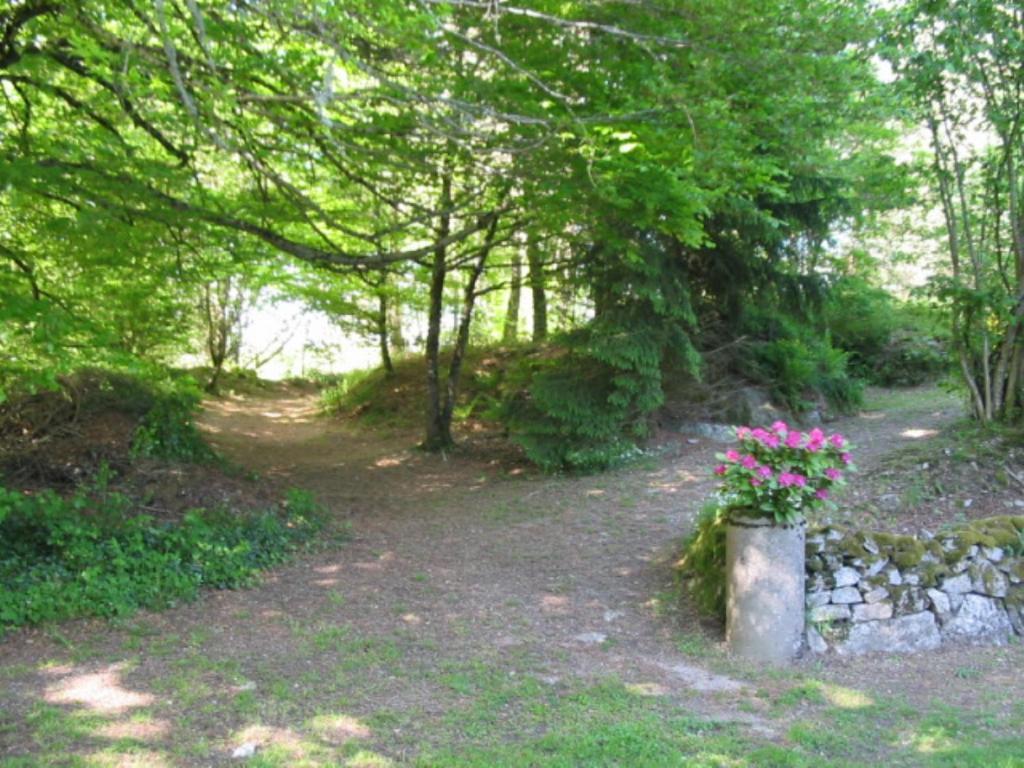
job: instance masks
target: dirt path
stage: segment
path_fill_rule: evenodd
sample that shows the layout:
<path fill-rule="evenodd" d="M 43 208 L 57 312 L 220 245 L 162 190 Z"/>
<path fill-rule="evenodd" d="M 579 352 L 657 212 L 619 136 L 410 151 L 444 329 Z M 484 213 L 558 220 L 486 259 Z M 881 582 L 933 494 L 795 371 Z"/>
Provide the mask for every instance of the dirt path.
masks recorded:
<path fill-rule="evenodd" d="M 792 716 L 772 709 L 772 691 L 786 691 L 807 674 L 875 696 L 885 695 L 902 675 L 911 697 L 925 698 L 920 675 L 940 676 L 948 697 L 972 697 L 978 678 L 948 681 L 963 661 L 954 654 L 874 662 L 846 661 L 825 669 L 806 665 L 786 675 L 741 668 L 722 656 L 715 633 L 671 600 L 673 550 L 711 486 L 706 473 L 717 445 L 680 440 L 647 465 L 591 478 L 549 478 L 492 459 L 430 456 L 410 448 L 411 434 L 364 433 L 317 416 L 312 396 L 287 393 L 267 399 L 227 400 L 210 405 L 203 426 L 233 461 L 291 485 L 312 489 L 334 514 L 350 519 L 353 539 L 340 549 L 300 558 L 255 589 L 208 594 L 201 602 L 118 625 L 82 621 L 52 632 L 21 632 L 0 647 L 0 684 L 5 688 L 0 729 L 0 760 L 6 755 L 77 754 L 84 764 L 211 765 L 231 762 L 231 751 L 250 742 L 259 746 L 266 765 L 295 765 L 324 749 L 330 764 L 377 766 L 412 760 L 426 751 L 534 737 L 545 730 L 543 714 L 593 686 L 612 680 L 639 694 L 662 699 L 753 744 L 789 744 Z M 868 469 L 897 444 L 941 426 L 956 415 L 955 403 L 930 397 L 889 412 L 868 412 L 839 425 L 862 446 L 861 465 Z M 1004 681 L 1006 655 L 1020 669 L 1020 649 L 995 649 L 972 657 L 993 680 L 1019 686 L 1019 672 Z M 117 761 L 95 762 L 122 744 Z M 354 762 L 360 751 L 380 762 Z"/>

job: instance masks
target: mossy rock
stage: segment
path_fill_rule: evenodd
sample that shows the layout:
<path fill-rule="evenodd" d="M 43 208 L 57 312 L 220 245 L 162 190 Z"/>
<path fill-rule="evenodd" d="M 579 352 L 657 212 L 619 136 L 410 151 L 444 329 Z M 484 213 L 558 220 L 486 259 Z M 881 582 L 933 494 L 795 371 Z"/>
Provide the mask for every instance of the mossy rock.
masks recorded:
<path fill-rule="evenodd" d="M 1010 588 L 1004 600 L 1007 606 L 1012 607 L 1024 607 L 1024 586 L 1019 585 Z"/>
<path fill-rule="evenodd" d="M 951 569 L 944 563 L 940 562 L 938 563 L 927 563 L 921 566 L 918 570 L 921 580 L 921 587 L 934 587 L 938 585 L 940 580 L 951 574 Z"/>

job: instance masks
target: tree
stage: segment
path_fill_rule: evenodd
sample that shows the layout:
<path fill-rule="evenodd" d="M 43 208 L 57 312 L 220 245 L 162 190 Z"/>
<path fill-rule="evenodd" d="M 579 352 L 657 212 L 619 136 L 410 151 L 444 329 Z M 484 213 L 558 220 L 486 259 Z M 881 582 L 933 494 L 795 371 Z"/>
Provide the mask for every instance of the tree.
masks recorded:
<path fill-rule="evenodd" d="M 1024 122 L 1024 72 L 1019 65 L 1024 55 L 1024 12 L 1018 7 L 981 0 L 965 2 L 907 2 L 892 13 L 884 51 L 892 63 L 913 113 L 926 128 L 932 158 L 927 173 L 943 213 L 950 272 L 935 279 L 935 290 L 948 307 L 955 349 L 974 417 L 983 422 L 1020 418 L 1024 380 L 1021 325 L 1024 320 L 1024 213 L 1020 167 L 1024 157 L 1021 133 Z"/>

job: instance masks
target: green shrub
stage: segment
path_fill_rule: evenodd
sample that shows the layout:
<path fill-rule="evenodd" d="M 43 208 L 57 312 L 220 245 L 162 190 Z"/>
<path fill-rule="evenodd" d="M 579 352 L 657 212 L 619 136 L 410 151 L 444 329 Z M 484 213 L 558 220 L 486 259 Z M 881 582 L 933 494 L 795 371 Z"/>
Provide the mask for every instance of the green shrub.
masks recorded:
<path fill-rule="evenodd" d="M 858 277 L 843 277 L 832 288 L 825 309 L 825 318 L 834 344 L 848 353 L 850 370 L 857 376 L 883 386 L 908 386 L 921 384 L 940 377 L 948 367 L 950 361 L 943 342 L 945 331 L 934 310 L 925 305 L 902 302 L 884 290 Z"/>
<path fill-rule="evenodd" d="M 95 484 L 65 499 L 48 490 L 31 496 L 0 488 L 0 631 L 13 627 L 81 616 L 111 616 L 127 614 L 139 608 L 162 608 L 195 598 L 200 587 L 233 588 L 253 583 L 261 570 L 285 561 L 295 549 L 308 543 L 322 527 L 322 514 L 309 494 L 290 490 L 283 508 L 236 516 L 223 510 L 191 510 L 177 523 L 158 523 L 148 516 L 133 516 L 129 498 L 107 491 L 103 474 Z"/>
<path fill-rule="evenodd" d="M 678 572 L 686 581 L 687 589 L 701 612 L 724 620 L 726 607 L 725 542 L 725 529 L 724 518 L 719 504 L 712 500 L 702 508 L 695 522 L 694 530 L 683 543 L 681 557 L 677 564 Z"/>
<path fill-rule="evenodd" d="M 754 370 L 771 388 L 774 395 L 795 414 L 806 412 L 812 405 L 807 396 L 819 393 L 833 409 L 845 413 L 854 410 L 862 401 L 862 384 L 847 371 L 847 353 L 833 347 L 826 341 L 806 341 L 800 338 L 784 338 L 773 341 L 763 342 L 754 345 Z"/>
<path fill-rule="evenodd" d="M 509 379 L 510 395 L 497 409 L 496 414 L 508 427 L 514 441 L 520 444 L 531 461 L 546 471 L 570 470 L 583 472 L 598 471 L 620 463 L 641 453 L 636 440 L 643 435 L 641 424 L 629 422 L 634 409 L 616 397 L 615 371 L 599 362 L 569 354 L 565 359 L 526 359 Z"/>
<path fill-rule="evenodd" d="M 217 462 L 218 457 L 202 436 L 193 422 L 203 396 L 193 379 L 177 379 L 152 384 L 152 404 L 143 416 L 133 438 L 132 455 L 199 463 Z"/>

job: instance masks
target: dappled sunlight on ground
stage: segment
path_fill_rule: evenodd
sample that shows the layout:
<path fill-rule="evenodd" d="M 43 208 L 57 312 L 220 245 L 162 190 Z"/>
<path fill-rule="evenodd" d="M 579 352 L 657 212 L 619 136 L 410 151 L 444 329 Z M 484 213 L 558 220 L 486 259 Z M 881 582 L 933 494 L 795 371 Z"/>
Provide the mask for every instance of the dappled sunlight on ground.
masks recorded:
<path fill-rule="evenodd" d="M 833 684 L 822 684 L 821 689 L 826 700 L 834 706 L 844 709 L 861 709 L 872 706 L 875 702 L 873 698 L 862 691 Z"/>
<path fill-rule="evenodd" d="M 310 729 L 322 739 L 332 744 L 339 745 L 347 743 L 353 740 L 368 739 L 372 736 L 371 729 L 358 719 L 345 714 L 319 715 L 310 722 Z"/>
<path fill-rule="evenodd" d="M 902 437 L 916 440 L 926 438 L 938 436 L 939 431 L 935 429 L 919 428 L 909 428 L 900 433 Z"/>
<path fill-rule="evenodd" d="M 59 667 L 46 670 L 47 674 L 54 675 L 65 674 L 63 678 L 47 687 L 44 698 L 48 702 L 56 704 L 78 704 L 100 713 L 120 713 L 128 710 L 151 705 L 155 699 L 152 695 L 129 690 L 121 684 L 122 665 L 115 664 L 100 672 L 75 674 L 64 668 Z"/>

